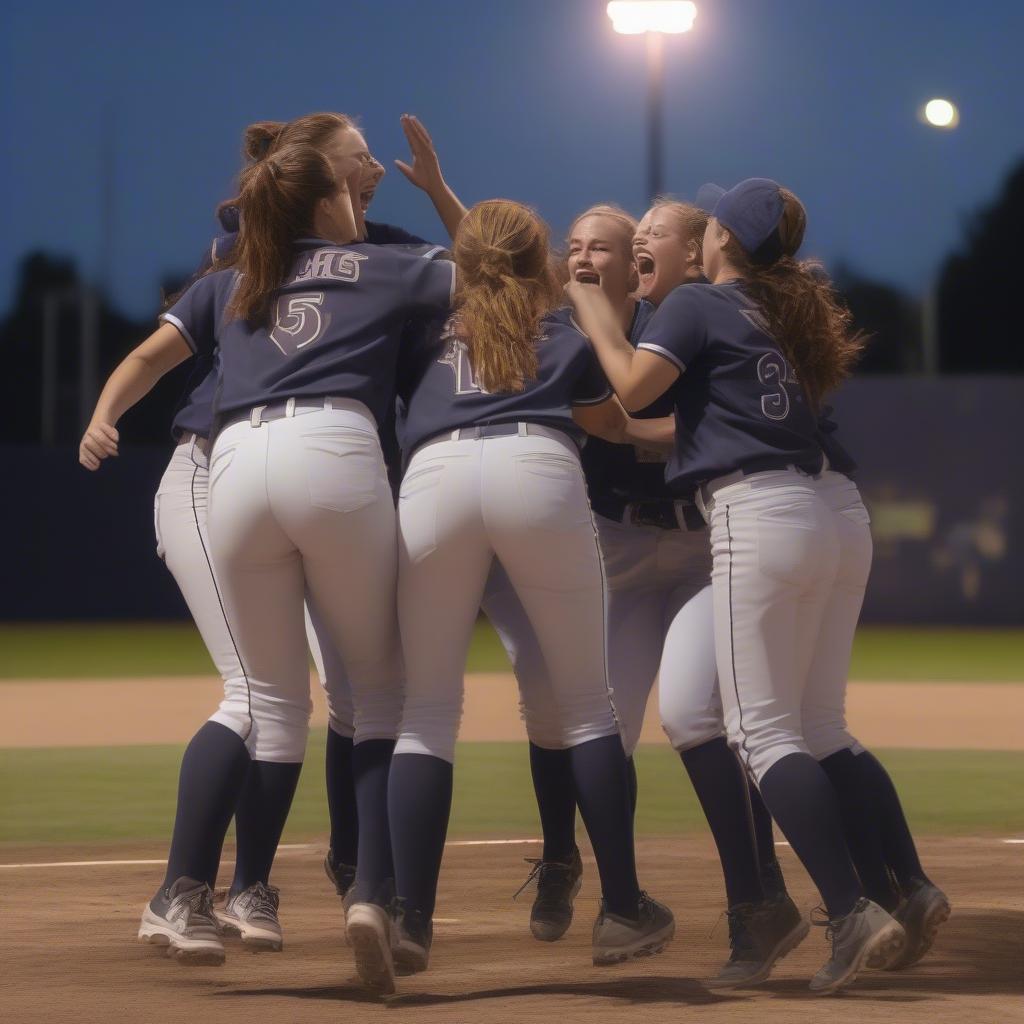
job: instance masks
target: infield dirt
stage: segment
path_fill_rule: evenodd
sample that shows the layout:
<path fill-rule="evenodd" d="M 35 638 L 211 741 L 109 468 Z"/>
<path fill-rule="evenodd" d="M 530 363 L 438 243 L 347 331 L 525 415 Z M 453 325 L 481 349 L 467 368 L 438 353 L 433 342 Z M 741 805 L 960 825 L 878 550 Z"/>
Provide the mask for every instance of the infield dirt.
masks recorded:
<path fill-rule="evenodd" d="M 232 944 L 222 968 L 184 968 L 135 940 L 139 912 L 162 874 L 159 866 L 139 866 L 0 870 L 4 925 L 2 1020 L 17 1024 L 73 1021 L 77 1024 L 276 1021 L 285 1022 L 397 1020 L 467 1024 L 529 1021 L 652 1022 L 827 1022 L 831 1024 L 897 1022 L 992 1024 L 1024 1020 L 1024 848 L 991 840 L 933 839 L 923 843 L 924 860 L 952 900 L 954 912 L 931 953 L 918 967 L 900 974 L 866 973 L 846 995 L 830 999 L 812 997 L 805 984 L 827 954 L 823 930 L 813 932 L 760 990 L 726 995 L 711 994 L 700 983 L 727 955 L 720 880 L 711 845 L 702 839 L 641 840 L 639 852 L 642 883 L 674 908 L 678 924 L 676 940 L 660 957 L 615 968 L 594 968 L 590 962 L 589 930 L 596 910 L 596 868 L 585 852 L 585 880 L 573 926 L 565 939 L 550 945 L 534 942 L 527 929 L 531 892 L 511 901 L 527 869 L 521 858 L 536 852 L 532 846 L 453 847 L 446 851 L 431 968 L 426 974 L 399 981 L 399 995 L 385 1003 L 372 1000 L 355 985 L 351 953 L 343 943 L 340 905 L 323 875 L 321 848 L 282 851 L 273 879 L 282 888 L 283 953 L 253 955 Z M 60 860 L 160 858 L 163 848 L 5 848 L 6 863 Z M 806 912 L 814 903 L 808 882 L 788 850 L 781 851 L 795 899 Z"/>
<path fill-rule="evenodd" d="M 131 744 L 186 743 L 199 725 L 218 705 L 222 683 L 216 676 L 100 680 L 7 680 L 0 682 L 0 747 L 85 746 L 113 746 Z M 1024 684 L 1000 683 L 853 682 L 848 694 L 848 715 L 852 731 L 870 746 L 929 749 L 1024 750 Z M 464 716 L 460 736 L 465 741 L 525 741 L 525 730 L 519 715 L 517 686 L 511 673 L 483 673 L 467 675 Z M 663 743 L 656 690 L 649 698 L 642 742 Z M 326 706 L 315 676 L 310 682 L 314 706 L 313 725 L 326 724 Z"/>

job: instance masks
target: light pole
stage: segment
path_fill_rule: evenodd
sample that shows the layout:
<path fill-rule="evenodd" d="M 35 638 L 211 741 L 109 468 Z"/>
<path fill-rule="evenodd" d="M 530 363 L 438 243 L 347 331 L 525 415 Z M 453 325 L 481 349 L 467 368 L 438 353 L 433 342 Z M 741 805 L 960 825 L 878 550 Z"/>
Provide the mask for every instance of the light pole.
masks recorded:
<path fill-rule="evenodd" d="M 923 298 L 921 312 L 922 370 L 926 376 L 937 376 L 940 369 L 938 318 L 938 277 L 936 273 L 928 284 Z M 928 101 L 919 111 L 919 120 L 933 128 L 943 131 L 951 131 L 959 125 L 959 110 L 953 102 L 943 98 L 935 98 Z"/>
<path fill-rule="evenodd" d="M 663 192 L 663 79 L 664 75 L 663 34 L 683 34 L 691 29 L 697 13 L 697 5 L 690 0 L 612 0 L 607 6 L 607 13 L 617 33 L 628 35 L 646 35 L 648 85 L 647 96 L 647 151 L 648 197 L 652 201 Z"/>

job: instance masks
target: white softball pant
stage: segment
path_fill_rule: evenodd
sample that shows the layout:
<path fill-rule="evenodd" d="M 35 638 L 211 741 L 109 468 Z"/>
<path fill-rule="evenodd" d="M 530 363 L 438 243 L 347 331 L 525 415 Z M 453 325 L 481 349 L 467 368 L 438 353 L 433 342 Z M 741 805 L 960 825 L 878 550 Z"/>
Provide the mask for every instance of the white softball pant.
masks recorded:
<path fill-rule="evenodd" d="M 207 528 L 209 473 L 205 442 L 192 436 L 177 445 L 159 485 L 154 503 L 154 515 L 158 554 L 172 573 L 217 670 L 224 681 L 226 695 L 234 691 L 245 691 L 246 684 L 237 649 L 226 618 L 210 555 Z M 351 697 L 344 668 L 332 646 L 321 642 L 307 610 L 306 621 L 307 640 L 327 697 L 330 727 L 343 736 L 351 737 L 353 732 Z M 247 719 L 243 726 L 235 717 L 213 717 L 251 740 L 250 753 L 254 756 L 254 736 Z M 301 746 L 286 760 L 302 759 Z"/>
<path fill-rule="evenodd" d="M 831 488 L 794 469 L 760 473 L 736 479 L 727 476 L 711 483 L 705 509 L 712 531 L 714 620 L 717 661 L 728 737 L 749 771 L 757 781 L 779 760 L 794 752 L 810 753 L 819 759 L 855 743 L 843 724 L 843 696 L 853 634 L 866 580 L 864 553 L 871 554 L 867 522 L 847 501 L 842 488 Z"/>
<path fill-rule="evenodd" d="M 462 709 L 465 657 L 493 562 L 500 561 L 528 619 L 546 667 L 544 711 L 535 713 L 536 687 L 521 692 L 528 723 L 548 720 L 554 747 L 569 747 L 620 731 L 609 693 L 605 661 L 603 573 L 577 447 L 560 431 L 522 424 L 518 435 L 478 439 L 445 440 L 422 446 L 411 459 L 399 496 L 399 615 L 407 675 L 405 705 L 397 753 L 424 753 L 452 762 Z"/>
<path fill-rule="evenodd" d="M 675 531 L 649 526 L 620 524 L 595 515 L 607 586 L 606 626 L 609 679 L 627 756 L 638 746 L 650 690 L 660 671 L 660 704 L 663 727 L 677 751 L 693 747 L 723 734 L 724 729 L 716 675 L 710 582 L 710 545 L 707 531 Z M 564 747 L 557 725 L 558 717 L 550 703 L 551 689 L 543 656 L 524 609 L 502 568 L 496 565 L 485 591 L 483 609 L 498 633 L 514 667 L 522 695 L 521 708 L 531 742 L 550 750 Z"/>
<path fill-rule="evenodd" d="M 373 417 L 361 402 L 329 398 L 329 408 L 295 409 L 293 415 L 261 423 L 256 418 L 230 424 L 218 435 L 210 459 L 209 537 L 212 559 L 243 670 L 242 685 L 228 691 L 215 718 L 247 738 L 260 760 L 295 761 L 304 749 L 310 710 L 304 600 L 317 610 L 318 628 L 347 670 L 354 708 L 354 741 L 395 738 L 401 706 L 401 672 L 394 599 L 396 560 L 394 509 Z"/>

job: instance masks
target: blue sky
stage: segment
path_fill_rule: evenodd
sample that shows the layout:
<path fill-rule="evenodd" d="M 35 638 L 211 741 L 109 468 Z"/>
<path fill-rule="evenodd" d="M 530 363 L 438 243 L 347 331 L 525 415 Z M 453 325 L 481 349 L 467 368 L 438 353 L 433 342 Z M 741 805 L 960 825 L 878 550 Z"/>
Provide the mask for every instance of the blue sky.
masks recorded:
<path fill-rule="evenodd" d="M 105 123 L 113 141 L 113 228 L 108 278 L 115 303 L 136 316 L 154 310 L 161 274 L 194 266 L 214 230 L 213 207 L 229 192 L 238 169 L 242 129 L 250 121 L 334 108 L 360 117 L 371 147 L 387 166 L 405 151 L 397 117 L 405 110 L 419 114 L 435 137 L 449 181 L 467 203 L 499 195 L 530 202 L 562 233 L 577 209 L 607 199 L 640 213 L 645 202 L 644 40 L 613 34 L 601 0 L 423 0 L 306 0 L 304 4 L 106 3 L 83 5 L 54 0 L 44 8 L 9 5 L 0 18 L 0 113 L 4 127 L 4 227 L 0 240 L 0 312 L 9 305 L 17 261 L 35 247 L 74 257 L 89 276 L 101 269 L 101 140 Z M 670 191 L 687 198 L 707 179 L 729 184 L 748 176 L 773 176 L 795 190 L 809 208 L 807 252 L 919 292 L 960 237 L 966 216 L 993 195 L 1010 167 L 1024 156 L 1024 4 L 1007 0 L 859 0 L 700 0 L 695 31 L 666 42 L 666 180 Z M 371 216 L 443 240 L 428 201 L 392 169 L 376 198 Z M 963 118 L 956 132 L 941 133 L 916 121 L 919 105 L 936 94 L 956 100 Z"/>

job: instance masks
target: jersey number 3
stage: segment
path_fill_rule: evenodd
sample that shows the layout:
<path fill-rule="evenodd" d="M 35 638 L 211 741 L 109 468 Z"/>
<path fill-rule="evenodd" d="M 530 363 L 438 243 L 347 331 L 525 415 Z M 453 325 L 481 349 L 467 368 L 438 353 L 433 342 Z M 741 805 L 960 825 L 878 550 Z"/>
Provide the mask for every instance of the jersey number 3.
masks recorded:
<path fill-rule="evenodd" d="M 774 389 L 769 393 L 761 396 L 760 402 L 763 415 L 770 420 L 777 421 L 785 420 L 790 411 L 790 400 L 785 385 L 789 383 L 797 383 L 796 378 L 781 353 L 767 352 L 758 360 L 757 367 L 758 380 L 761 385 Z"/>
<path fill-rule="evenodd" d="M 329 320 L 320 309 L 325 297 L 323 292 L 295 295 L 283 295 L 277 299 L 274 325 L 269 334 L 270 339 L 285 356 L 291 355 L 312 344 L 321 336 Z"/>

